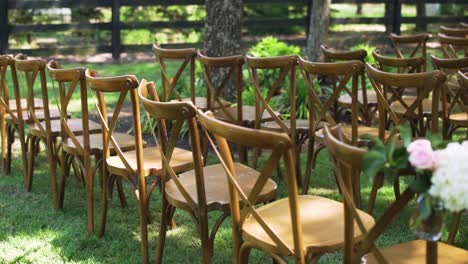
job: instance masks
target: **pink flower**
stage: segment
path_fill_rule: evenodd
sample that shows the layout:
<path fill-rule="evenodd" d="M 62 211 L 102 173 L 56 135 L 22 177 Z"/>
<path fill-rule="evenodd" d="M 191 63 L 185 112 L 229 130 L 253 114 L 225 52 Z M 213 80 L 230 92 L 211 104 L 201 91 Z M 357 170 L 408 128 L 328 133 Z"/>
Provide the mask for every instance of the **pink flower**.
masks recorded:
<path fill-rule="evenodd" d="M 432 148 L 430 141 L 426 139 L 419 139 L 412 142 L 408 145 L 407 150 L 409 154 L 409 161 L 412 166 L 418 169 L 435 169 L 437 166 L 437 159 L 435 153 Z"/>

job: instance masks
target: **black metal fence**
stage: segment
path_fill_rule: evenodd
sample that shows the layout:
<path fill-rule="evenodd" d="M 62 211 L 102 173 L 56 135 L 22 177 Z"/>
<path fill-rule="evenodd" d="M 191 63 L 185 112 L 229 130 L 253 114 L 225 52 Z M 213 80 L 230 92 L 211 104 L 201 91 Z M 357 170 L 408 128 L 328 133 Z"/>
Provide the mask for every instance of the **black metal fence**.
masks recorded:
<path fill-rule="evenodd" d="M 121 22 L 120 17 L 120 8 L 124 6 L 150 6 L 189 5 L 204 5 L 204 0 L 78 0 L 58 0 L 54 1 L 36 0 L 0 0 L 0 52 L 5 53 L 9 52 L 14 53 L 20 52 L 28 54 L 32 53 L 45 55 L 54 53 L 71 54 L 78 51 L 83 52 L 90 47 L 75 47 L 22 49 L 10 49 L 8 43 L 10 34 L 45 31 L 90 30 L 88 29 L 111 31 L 111 43 L 107 45 L 97 44 L 91 49 L 96 53 L 112 53 L 113 59 L 119 60 L 121 52 L 149 51 L 150 45 L 123 45 L 121 39 L 121 30 L 160 28 L 181 29 L 185 28 L 199 29 L 204 27 L 204 21 L 162 21 L 140 22 Z M 106 7 L 111 9 L 112 14 L 110 23 L 95 23 L 41 24 L 15 25 L 9 23 L 9 14 L 10 10 L 28 9 L 73 8 L 76 7 Z M 387 31 L 400 33 L 401 24 L 414 24 L 451 23 L 468 22 L 468 16 L 435 16 L 429 17 L 421 15 L 414 17 L 402 17 L 402 4 L 416 4 L 419 0 L 332 0 L 333 3 L 375 3 L 385 4 L 385 17 L 369 17 L 331 18 L 331 24 L 378 24 L 385 25 Z M 249 28 L 270 27 L 274 25 L 303 26 L 306 32 L 310 17 L 305 16 L 300 18 L 291 19 L 285 18 L 268 18 L 264 19 L 244 17 L 243 27 Z M 310 8 L 312 0 L 244 0 L 243 4 L 290 4 L 303 5 Z M 437 3 L 468 4 L 468 0 L 426 0 L 425 3 Z M 202 43 L 178 43 L 169 46 L 175 47 L 188 46 L 200 46 Z"/>

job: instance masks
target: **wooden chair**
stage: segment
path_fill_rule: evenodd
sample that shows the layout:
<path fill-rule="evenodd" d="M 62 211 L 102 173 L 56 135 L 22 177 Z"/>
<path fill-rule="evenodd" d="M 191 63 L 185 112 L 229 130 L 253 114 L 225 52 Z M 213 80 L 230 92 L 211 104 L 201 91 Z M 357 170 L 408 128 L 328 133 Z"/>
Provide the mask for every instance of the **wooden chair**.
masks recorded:
<path fill-rule="evenodd" d="M 309 123 L 307 119 L 297 119 L 296 116 L 296 78 L 297 56 L 293 55 L 260 58 L 247 55 L 246 60 L 256 99 L 255 108 L 255 121 L 254 128 L 288 133 L 292 140 L 296 155 L 295 161 L 296 165 L 296 176 L 300 178 L 301 171 L 299 158 L 302 148 L 302 146 L 309 136 Z M 276 96 L 280 95 L 283 92 L 289 93 L 289 104 L 286 113 L 290 119 L 282 119 L 277 111 L 273 109 L 270 105 L 271 100 Z M 254 149 L 253 158 L 253 166 L 256 167 L 258 157 L 260 153 L 258 149 Z M 263 80 L 259 76 L 259 71 L 263 72 Z M 268 113 L 269 119 L 265 118 L 264 113 Z M 303 183 L 298 179 L 300 185 Z M 285 80 L 288 78 L 289 83 Z M 268 92 L 265 95 L 264 91 Z"/>
<path fill-rule="evenodd" d="M 159 62 L 161 74 L 163 96 L 161 101 L 166 102 L 170 100 L 183 101 L 191 101 L 200 109 L 205 110 L 209 109 L 210 100 L 205 96 L 196 96 L 195 79 L 195 61 L 197 54 L 197 50 L 193 48 L 181 49 L 165 49 L 154 43 L 153 48 L 157 61 Z M 184 79 L 181 77 L 186 69 L 188 64 L 190 69 L 188 69 L 190 77 L 189 82 L 190 90 L 190 98 L 184 98 L 176 89 L 176 85 L 179 84 L 183 86 L 187 85 L 183 83 Z M 168 61 L 179 62 L 179 66 L 174 76 L 171 76 L 168 72 L 166 62 Z M 229 105 L 230 103 L 219 98 L 218 103 L 225 106 Z M 209 91 L 207 93 L 208 96 Z"/>
<path fill-rule="evenodd" d="M 299 64 L 302 72 L 308 86 L 309 102 L 309 110 L 310 134 L 315 136 L 309 137 L 308 150 L 308 156 L 306 164 L 306 170 L 302 192 L 306 194 L 308 190 L 312 170 L 315 169 L 316 161 L 319 152 L 325 147 L 323 139 L 323 134 L 321 130 L 324 124 L 327 123 L 334 126 L 342 121 L 336 120 L 331 113 L 333 104 L 335 103 L 339 95 L 344 91 L 352 96 L 351 120 L 351 124 L 344 126 L 343 130 L 353 144 L 357 144 L 360 137 L 367 134 L 379 136 L 379 128 L 362 125 L 358 123 L 358 106 L 357 95 L 358 77 L 363 67 L 362 61 L 355 61 L 328 63 L 320 63 L 312 62 L 299 58 Z M 332 78 L 337 81 L 337 85 L 331 96 L 324 100 L 318 96 L 316 91 L 320 90 L 318 77 Z M 356 192 L 356 203 L 360 205 L 360 192 Z M 357 181 L 354 183 L 358 186 L 361 184 Z M 384 131 L 387 137 L 391 134 Z M 351 90 L 346 86 L 351 84 Z"/>
<path fill-rule="evenodd" d="M 39 144 L 42 140 L 46 147 L 51 176 L 51 188 L 53 196 L 53 204 L 55 209 L 58 209 L 57 171 L 57 165 L 59 161 L 58 151 L 61 145 L 57 140 L 61 133 L 60 128 L 60 112 L 56 109 L 50 109 L 48 91 L 45 72 L 46 62 L 40 59 L 28 59 L 23 55 L 17 55 L 15 58 L 15 65 L 23 87 L 27 94 L 28 105 L 28 109 L 19 112 L 16 118 L 29 125 L 29 130 L 26 141 L 28 145 L 25 150 L 27 163 L 22 167 L 26 169 L 26 187 L 27 191 L 31 190 L 35 156 L 39 153 Z M 37 109 L 34 104 L 34 100 L 29 99 L 34 97 L 34 87 L 39 78 L 43 109 Z M 71 127 L 73 131 L 77 132 L 82 130 L 81 123 L 81 119 L 69 119 L 73 124 Z M 21 112 L 21 120 L 19 117 Z"/>
<path fill-rule="evenodd" d="M 148 114 L 157 120 L 157 124 L 159 139 L 155 137 L 155 141 L 160 143 L 161 156 L 165 157 L 163 178 L 161 182 L 161 189 L 163 194 L 159 241 L 156 253 L 156 262 L 161 264 L 163 253 L 167 228 L 175 208 L 181 209 L 188 212 L 193 218 L 198 226 L 201 240 L 203 263 L 210 263 L 213 252 L 214 240 L 219 227 L 230 213 L 230 204 L 227 178 L 222 175 L 224 172 L 221 164 L 203 166 L 203 161 L 200 143 L 200 137 L 196 117 L 197 110 L 191 102 L 159 102 L 154 83 L 142 80 L 138 89 L 141 102 Z M 180 128 L 185 122 L 188 126 L 194 169 L 177 175 L 175 171 L 168 166 L 174 157 L 173 151 L 180 134 Z M 236 163 L 235 167 L 241 188 L 247 192 L 251 193 L 252 183 L 260 173 L 244 165 Z M 276 198 L 276 183 L 269 179 L 259 197 L 257 203 L 268 203 Z M 212 211 L 222 211 L 210 232 L 208 224 L 208 214 Z M 169 134 L 166 128 L 169 127 L 169 123 L 172 123 L 172 128 Z M 151 96 L 151 100 L 146 99 Z"/>
<path fill-rule="evenodd" d="M 439 31 L 441 33 L 446 35 L 447 36 L 457 37 L 464 38 L 468 35 L 468 27 L 459 27 L 453 28 L 455 27 L 440 26 Z"/>
<path fill-rule="evenodd" d="M 390 73 L 384 72 L 366 63 L 366 70 L 373 86 L 378 96 L 379 104 L 379 118 L 380 122 L 379 129 L 379 135 L 382 140 L 385 140 L 384 133 L 384 129 L 392 124 L 392 135 L 398 132 L 398 126 L 408 122 L 411 126 L 413 130 L 413 136 L 418 137 L 424 137 L 426 134 L 426 127 L 428 126 L 433 134 L 438 133 L 438 121 L 440 111 L 432 111 L 432 109 L 441 109 L 439 104 L 440 100 L 440 93 L 441 85 L 445 82 L 446 78 L 445 74 L 440 71 L 436 71 L 425 73 Z M 414 96 L 405 98 L 404 93 L 404 89 L 411 89 L 416 91 Z M 432 100 L 425 99 L 432 93 Z M 391 94 L 390 98 L 387 93 Z"/>
<path fill-rule="evenodd" d="M 211 113 L 206 114 L 199 111 L 198 117 L 203 126 L 215 137 L 219 150 L 214 146 L 215 152 L 221 161 L 229 183 L 233 240 L 233 263 L 248 263 L 249 252 L 253 248 L 259 249 L 270 255 L 276 263 L 286 263 L 285 257 L 297 263 L 317 263 L 319 257 L 325 253 L 335 251 L 344 245 L 344 233 L 343 204 L 335 201 L 317 196 L 303 195 L 299 196 L 295 173 L 294 154 L 295 150 L 289 134 L 241 127 L 214 119 Z M 249 194 L 239 186 L 240 175 L 237 174 L 228 143 L 240 144 L 250 147 L 263 149 L 270 154 L 265 162 L 257 179 L 251 182 L 251 190 Z M 285 169 L 285 180 L 287 188 L 287 197 L 259 207 L 255 206 L 262 190 L 281 159 L 284 159 Z M 364 223 L 369 229 L 374 223 L 372 217 L 363 212 L 358 213 L 365 219 L 370 219 Z M 358 241 L 362 234 L 355 232 L 354 237 Z"/>
<path fill-rule="evenodd" d="M 447 75 L 447 79 L 443 86 L 441 95 L 443 110 L 442 116 L 443 120 L 443 132 L 444 138 L 449 139 L 454 131 L 459 128 L 462 127 L 468 128 L 468 109 L 466 105 L 467 103 L 467 90 L 462 88 L 461 87 L 457 77 L 457 71 L 468 71 L 468 57 L 453 59 L 446 59 L 438 58 L 432 55 L 431 56 L 431 60 L 435 69 L 443 71 Z"/>
<path fill-rule="evenodd" d="M 0 122 L 2 158 L 3 169 L 6 174 L 11 173 L 11 165 L 12 155 L 11 148 L 14 141 L 15 132 L 18 131 L 18 135 L 20 142 L 21 150 L 22 154 L 23 166 L 27 165 L 26 158 L 26 147 L 26 137 L 24 127 L 25 123 L 22 119 L 23 115 L 17 116 L 17 111 L 22 112 L 29 109 L 27 98 L 22 98 L 19 90 L 18 79 L 14 57 L 7 55 L 0 55 L 0 94 Z M 10 84 L 13 89 L 14 94 L 14 98 L 10 100 L 10 91 L 7 80 L 7 69 L 10 68 L 11 77 Z M 34 104 L 35 108 L 39 109 L 43 108 L 42 100 L 34 97 Z M 26 168 L 24 167 L 24 177 L 26 183 Z"/>
<path fill-rule="evenodd" d="M 364 121 L 366 125 L 371 125 L 372 119 L 375 113 L 376 108 L 377 104 L 377 99 L 376 95 L 373 90 L 367 90 L 365 72 L 363 67 L 360 76 L 360 82 L 361 88 L 358 92 L 358 97 L 360 118 Z M 367 56 L 367 52 L 363 49 L 356 50 L 352 51 L 338 51 L 331 49 L 324 45 L 321 45 L 321 50 L 324 57 L 325 62 L 332 62 L 347 61 L 358 60 L 364 63 Z M 351 109 L 352 103 L 352 96 L 347 93 L 339 96 L 337 100 L 335 112 L 336 118 L 343 115 L 339 114 L 344 110 L 348 110 Z M 332 80 L 333 82 L 332 84 L 335 89 L 336 86 L 336 82 Z"/>
<path fill-rule="evenodd" d="M 446 59 L 447 58 L 455 58 L 468 57 L 468 38 L 464 37 L 458 37 L 448 36 L 444 34 L 440 33 L 438 33 L 438 37 L 441 47 L 441 49 Z"/>
<path fill-rule="evenodd" d="M 429 38 L 430 34 L 426 33 L 422 33 L 409 35 L 397 35 L 391 32 L 390 37 L 391 43 L 395 50 L 397 58 L 410 58 L 421 57 L 425 60 L 427 56 L 427 49 L 426 45 Z M 424 62 L 422 70 L 426 72 L 426 63 Z"/>
<path fill-rule="evenodd" d="M 97 72 L 87 69 L 85 74 L 88 85 L 96 94 L 98 102 L 98 111 L 101 119 L 104 150 L 104 163 L 105 169 L 102 176 L 103 180 L 103 197 L 101 223 L 99 237 L 104 235 L 107 216 L 110 183 L 115 177 L 119 177 L 130 183 L 130 185 L 134 188 L 140 211 L 140 219 L 142 254 L 142 262 L 147 264 L 149 260 L 148 247 L 148 234 L 147 230 L 148 222 L 152 220 L 149 213 L 149 199 L 152 192 L 159 182 L 163 171 L 160 153 L 157 147 L 145 147 L 145 143 L 142 138 L 141 123 L 137 90 L 139 84 L 137 78 L 132 75 L 128 75 L 113 77 L 99 77 Z M 120 144 L 115 136 L 116 128 L 119 123 L 122 109 L 126 100 L 130 99 L 132 112 L 131 113 L 134 132 L 134 138 L 135 150 L 124 152 Z M 193 165 L 192 152 L 178 148 L 173 148 L 172 157 L 170 164 L 174 171 L 181 172 L 193 169 Z M 106 103 L 105 95 L 109 96 L 113 95 L 118 97 L 117 102 L 112 102 L 113 106 L 113 111 L 108 115 L 109 106 Z M 159 177 L 147 188 L 147 177 L 154 174 Z M 115 151 L 116 155 L 111 157 L 110 152 L 111 146 Z M 110 122 L 107 117 L 111 117 Z"/>
<path fill-rule="evenodd" d="M 363 166 L 363 157 L 366 152 L 366 150 L 347 144 L 338 138 L 343 137 L 338 131 L 334 131 L 335 135 L 326 125 L 324 134 L 327 142 L 327 147 L 331 156 L 339 184 L 344 204 L 345 230 L 344 263 L 359 263 L 363 261 L 367 263 L 436 263 L 439 261 L 442 263 L 465 263 L 468 258 L 468 251 L 444 243 L 420 240 L 415 240 L 380 249 L 376 247 L 375 242 L 378 238 L 401 212 L 404 208 L 413 198 L 416 194 L 408 187 L 387 209 L 384 213 L 370 229 L 366 224 L 370 220 L 367 218 L 362 218 L 362 214 L 356 209 L 353 199 L 353 178 L 358 177 Z M 354 239 L 356 231 L 362 235 L 359 240 Z"/>
<path fill-rule="evenodd" d="M 88 95 L 84 68 L 77 68 L 63 69 L 57 61 L 52 60 L 46 65 L 51 79 L 58 84 L 59 92 L 59 108 L 61 115 L 61 125 L 60 134 L 62 147 L 61 148 L 61 178 L 59 189 L 58 208 L 62 209 L 63 205 L 66 182 L 72 166 L 76 175 L 80 176 L 85 184 L 87 197 L 87 225 L 89 234 L 94 232 L 94 204 L 93 200 L 94 178 L 100 168 L 102 174 L 104 168 L 102 159 L 103 157 L 103 137 L 101 131 L 101 125 L 90 120 L 90 115 L 88 107 Z M 79 124 L 70 121 L 68 117 L 70 113 L 69 107 L 72 99 L 77 92 L 79 93 L 81 120 L 82 131 L 73 128 Z M 124 133 L 113 133 L 115 137 L 124 151 L 136 149 L 133 137 Z M 125 205 L 124 197 L 120 179 L 118 178 L 117 185 L 122 204 Z M 111 154 L 115 155 L 115 150 L 111 147 Z M 94 156 L 95 165 L 92 165 L 92 156 Z"/>

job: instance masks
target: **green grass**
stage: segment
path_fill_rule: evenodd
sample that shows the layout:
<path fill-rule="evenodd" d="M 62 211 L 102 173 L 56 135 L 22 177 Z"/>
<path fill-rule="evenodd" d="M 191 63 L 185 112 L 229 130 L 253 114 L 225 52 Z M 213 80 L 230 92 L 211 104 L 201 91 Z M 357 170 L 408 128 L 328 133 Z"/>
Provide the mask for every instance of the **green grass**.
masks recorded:
<path fill-rule="evenodd" d="M 48 163 L 44 154 L 40 154 L 36 167 L 32 192 L 27 194 L 24 190 L 19 159 L 16 152 L 11 175 L 0 174 L 0 263 L 140 263 L 140 248 L 139 219 L 135 200 L 130 188 L 126 185 L 126 196 L 129 204 L 128 208 L 120 208 L 116 195 L 110 204 L 106 236 L 101 239 L 94 235 L 88 235 L 86 231 L 86 214 L 85 191 L 81 182 L 71 178 L 66 189 L 64 207 L 63 211 L 56 211 L 52 209 Z M 178 210 L 175 216 L 178 227 L 168 232 L 164 257 L 164 263 L 200 263 L 200 242 L 193 222 L 187 213 Z M 313 177 L 309 193 L 339 200 L 340 198 L 326 152 L 324 150 L 319 156 L 317 169 Z M 413 202 L 378 241 L 379 247 L 413 239 L 414 236 L 408 227 L 408 220 L 415 208 Z M 215 243 L 214 263 L 227 263 L 231 261 L 231 235 L 229 217 L 219 231 Z M 156 190 L 152 196 L 150 208 L 155 221 L 149 228 L 150 253 L 152 259 L 158 236 L 157 232 L 160 213 L 160 193 Z M 379 192 L 374 216 L 379 217 L 383 211 L 394 199 L 392 190 L 388 183 Z M 456 245 L 468 248 L 468 220 L 465 215 L 462 219 Z M 342 253 L 326 254 L 319 263 L 341 263 Z M 100 208 L 100 189 L 98 184 L 95 190 L 95 199 L 96 229 L 98 228 Z M 270 260 L 261 252 L 253 251 L 251 255 L 251 263 L 264 263 Z M 367 199 L 370 189 L 369 183 L 364 181 L 362 185 L 363 200 Z M 280 195 L 285 196 L 284 183 L 276 179 L 280 186 Z M 212 213 L 210 219 L 214 222 L 216 213 Z"/>

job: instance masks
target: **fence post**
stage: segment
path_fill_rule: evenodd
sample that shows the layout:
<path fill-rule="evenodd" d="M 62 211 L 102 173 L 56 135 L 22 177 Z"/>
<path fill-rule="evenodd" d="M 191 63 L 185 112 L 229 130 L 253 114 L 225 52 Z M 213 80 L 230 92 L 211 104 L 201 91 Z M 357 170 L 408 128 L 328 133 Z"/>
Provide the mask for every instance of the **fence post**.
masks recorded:
<path fill-rule="evenodd" d="M 0 3 L 0 54 L 6 54 L 6 53 L 8 49 L 9 29 L 8 16 L 8 0 L 1 0 Z"/>
<path fill-rule="evenodd" d="M 416 0 L 416 9 L 417 13 L 416 18 L 416 30 L 423 31 L 427 31 L 427 25 L 423 19 L 425 19 L 426 14 L 425 1 L 423 0 Z"/>
<path fill-rule="evenodd" d="M 394 10 L 393 1 L 395 0 L 386 0 L 385 3 L 385 13 L 384 13 L 386 32 L 387 33 L 393 32 L 393 8 Z"/>
<path fill-rule="evenodd" d="M 401 9 L 402 5 L 401 4 L 401 0 L 393 0 L 393 29 L 392 31 L 398 35 L 400 35 L 401 31 Z"/>
<path fill-rule="evenodd" d="M 113 0 L 112 7 L 112 48 L 111 46 L 112 52 L 112 56 L 115 61 L 119 61 L 120 59 L 121 46 L 120 29 L 120 0 Z"/>

